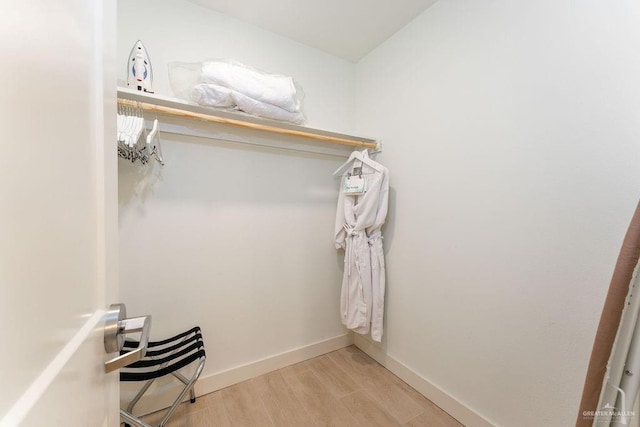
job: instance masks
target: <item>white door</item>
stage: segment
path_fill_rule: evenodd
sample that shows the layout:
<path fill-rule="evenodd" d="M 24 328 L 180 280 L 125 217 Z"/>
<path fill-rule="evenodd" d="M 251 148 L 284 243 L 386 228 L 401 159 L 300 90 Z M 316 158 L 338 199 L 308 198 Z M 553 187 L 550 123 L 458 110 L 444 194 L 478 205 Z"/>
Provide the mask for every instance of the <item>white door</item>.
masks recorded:
<path fill-rule="evenodd" d="M 3 328 L 0 337 L 0 426 L 118 426 L 118 373 L 105 374 L 103 364 L 107 357 L 103 347 L 102 318 L 108 303 L 117 301 L 117 193 L 115 137 L 115 73 L 113 69 L 115 38 L 115 0 L 22 0 L 3 1 L 0 16 L 0 291 L 0 314 Z"/>

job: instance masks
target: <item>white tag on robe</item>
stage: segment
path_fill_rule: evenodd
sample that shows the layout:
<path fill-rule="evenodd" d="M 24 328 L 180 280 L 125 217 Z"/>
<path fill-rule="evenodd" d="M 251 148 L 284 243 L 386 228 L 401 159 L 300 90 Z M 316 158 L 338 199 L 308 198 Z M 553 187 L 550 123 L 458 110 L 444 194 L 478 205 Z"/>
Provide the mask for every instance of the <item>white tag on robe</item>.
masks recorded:
<path fill-rule="evenodd" d="M 362 176 L 358 175 L 347 176 L 344 182 L 343 190 L 344 194 L 349 195 L 357 195 L 364 194 L 365 190 L 365 180 Z"/>

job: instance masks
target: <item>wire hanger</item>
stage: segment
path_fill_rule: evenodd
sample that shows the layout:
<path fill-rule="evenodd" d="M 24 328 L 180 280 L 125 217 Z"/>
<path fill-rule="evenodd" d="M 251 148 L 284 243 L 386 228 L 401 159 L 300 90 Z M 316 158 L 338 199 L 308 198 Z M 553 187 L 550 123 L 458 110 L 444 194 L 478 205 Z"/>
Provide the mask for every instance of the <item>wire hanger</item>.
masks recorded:
<path fill-rule="evenodd" d="M 361 161 L 362 163 L 366 164 L 374 169 L 379 172 L 384 172 L 383 166 L 369 158 L 367 149 L 360 151 L 356 150 L 352 152 L 347 161 L 338 168 L 333 174 L 333 176 L 341 175 L 342 173 L 350 167 L 351 163 L 357 160 Z"/>

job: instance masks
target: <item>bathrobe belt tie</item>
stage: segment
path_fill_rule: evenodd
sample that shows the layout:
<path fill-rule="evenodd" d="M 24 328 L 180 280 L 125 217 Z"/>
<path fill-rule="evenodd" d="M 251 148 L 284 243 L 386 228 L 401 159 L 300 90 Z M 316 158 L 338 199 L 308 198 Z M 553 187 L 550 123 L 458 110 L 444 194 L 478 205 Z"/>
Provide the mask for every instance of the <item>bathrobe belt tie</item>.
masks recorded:
<path fill-rule="evenodd" d="M 366 237 L 365 230 L 357 230 L 347 224 L 344 224 L 343 227 L 346 232 L 348 241 L 347 244 L 346 258 L 345 260 L 348 266 L 348 275 L 351 276 L 351 271 L 352 259 L 354 256 L 354 248 L 356 237 Z M 358 260 L 357 250 L 355 254 L 356 267 L 359 274 L 360 270 Z"/>

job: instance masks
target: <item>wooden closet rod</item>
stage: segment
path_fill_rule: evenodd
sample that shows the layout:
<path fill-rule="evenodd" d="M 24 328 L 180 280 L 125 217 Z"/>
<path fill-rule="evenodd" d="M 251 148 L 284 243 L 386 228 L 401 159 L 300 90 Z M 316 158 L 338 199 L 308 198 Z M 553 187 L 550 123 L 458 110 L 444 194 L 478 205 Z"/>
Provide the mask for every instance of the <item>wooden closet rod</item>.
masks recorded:
<path fill-rule="evenodd" d="M 149 103 L 141 102 L 120 98 L 118 98 L 118 104 L 141 109 L 146 111 L 193 119 L 208 122 L 241 127 L 278 134 L 293 136 L 312 139 L 319 140 L 331 143 L 357 147 L 374 149 L 378 146 L 376 142 L 367 142 L 330 136 L 323 135 L 259 124 L 233 119 L 224 118 L 212 115 L 187 111 L 176 108 L 161 106 Z"/>

